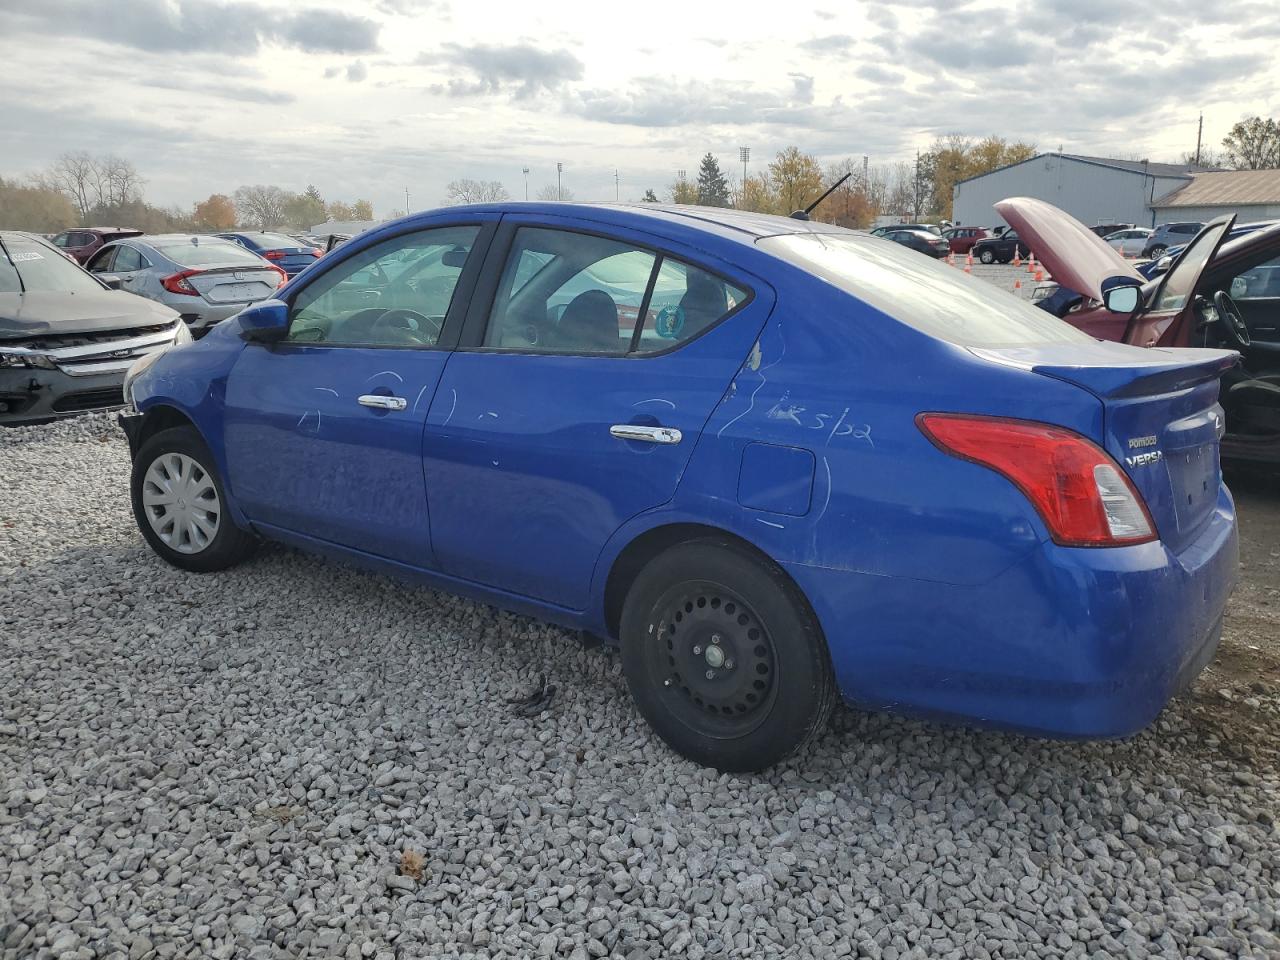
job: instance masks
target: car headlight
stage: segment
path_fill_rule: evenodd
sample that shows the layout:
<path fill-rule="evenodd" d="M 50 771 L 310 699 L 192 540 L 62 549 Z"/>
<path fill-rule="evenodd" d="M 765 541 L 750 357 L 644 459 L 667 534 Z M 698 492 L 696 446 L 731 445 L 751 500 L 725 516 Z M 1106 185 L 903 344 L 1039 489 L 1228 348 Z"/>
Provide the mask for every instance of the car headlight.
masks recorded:
<path fill-rule="evenodd" d="M 193 342 L 193 338 L 186 323 L 179 319 L 175 333 L 174 345 L 179 346 Z"/>
<path fill-rule="evenodd" d="M 15 368 L 19 367 L 49 369 L 54 369 L 55 365 L 52 359 L 48 356 L 22 348 L 16 348 L 11 350 L 0 350 L 0 368 Z"/>
<path fill-rule="evenodd" d="M 132 391 L 132 388 L 137 378 L 153 365 L 165 352 L 164 348 L 144 355 L 134 362 L 126 372 L 123 384 L 123 394 L 127 405 L 130 410 L 137 410 Z"/>

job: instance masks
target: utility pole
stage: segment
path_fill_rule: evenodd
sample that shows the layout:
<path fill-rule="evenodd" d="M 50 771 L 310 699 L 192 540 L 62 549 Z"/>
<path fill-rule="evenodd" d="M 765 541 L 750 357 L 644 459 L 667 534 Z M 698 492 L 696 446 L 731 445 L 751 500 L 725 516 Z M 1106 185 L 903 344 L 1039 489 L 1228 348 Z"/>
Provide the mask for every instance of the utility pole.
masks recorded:
<path fill-rule="evenodd" d="M 524 199 L 528 202 L 528 176 L 530 171 L 529 167 L 525 166 L 522 169 L 524 180 Z"/>
<path fill-rule="evenodd" d="M 615 167 L 615 200 L 620 202 L 620 181 L 618 169 Z"/>
<path fill-rule="evenodd" d="M 747 194 L 747 178 L 748 176 L 747 169 L 750 156 L 750 147 L 740 147 L 739 150 L 740 157 L 743 167 L 742 196 L 742 206 L 745 210 Z"/>
<path fill-rule="evenodd" d="M 561 178 L 563 167 L 563 162 L 557 162 L 557 201 L 562 200 L 562 193 Z"/>
<path fill-rule="evenodd" d="M 407 185 L 405 188 L 405 211 L 406 215 L 410 212 L 409 205 L 410 200 L 409 199 L 410 195 Z"/>
<path fill-rule="evenodd" d="M 1197 136 L 1197 143 L 1195 155 L 1195 164 L 1199 167 L 1201 160 L 1201 149 L 1203 126 L 1203 113 L 1201 112 L 1199 116 L 1199 120 Z"/>

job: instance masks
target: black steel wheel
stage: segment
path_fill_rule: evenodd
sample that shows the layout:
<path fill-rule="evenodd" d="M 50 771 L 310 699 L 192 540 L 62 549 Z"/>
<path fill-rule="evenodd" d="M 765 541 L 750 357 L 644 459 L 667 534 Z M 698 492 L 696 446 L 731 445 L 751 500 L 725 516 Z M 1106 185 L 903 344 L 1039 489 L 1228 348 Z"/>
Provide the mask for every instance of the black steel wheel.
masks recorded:
<path fill-rule="evenodd" d="M 796 752 L 823 728 L 835 693 L 825 644 L 808 604 L 782 572 L 730 542 L 698 541 L 670 548 L 642 571 L 627 597 L 622 616 L 622 656 L 629 687 L 646 719 L 673 749 L 692 760 L 724 770 L 758 771 Z"/>

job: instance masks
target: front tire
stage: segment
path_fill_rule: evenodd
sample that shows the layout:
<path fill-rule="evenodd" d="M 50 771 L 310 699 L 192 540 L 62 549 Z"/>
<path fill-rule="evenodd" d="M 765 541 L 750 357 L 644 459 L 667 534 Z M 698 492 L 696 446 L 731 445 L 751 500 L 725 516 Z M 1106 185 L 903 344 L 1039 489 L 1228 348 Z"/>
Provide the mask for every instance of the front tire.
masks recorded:
<path fill-rule="evenodd" d="M 800 751 L 824 729 L 836 694 L 825 639 L 806 601 L 785 574 L 729 541 L 699 540 L 671 547 L 642 570 L 627 595 L 621 618 L 622 663 L 630 691 L 645 719 L 674 751 L 695 762 L 729 772 L 758 772 Z"/>
<path fill-rule="evenodd" d="M 1149 254 L 1149 259 L 1157 260 L 1164 256 L 1167 250 L 1167 247 L 1163 245 L 1158 245 L 1151 248 Z"/>
<path fill-rule="evenodd" d="M 979 259 L 981 263 L 989 265 L 994 263 L 996 258 L 994 252 L 989 249 L 985 249 L 980 252 Z"/>
<path fill-rule="evenodd" d="M 228 512 L 225 488 L 217 473 L 214 458 L 194 427 L 177 427 L 158 432 L 143 443 L 134 459 L 131 477 L 131 497 L 134 516 L 141 533 L 153 550 L 171 565 L 191 572 L 210 572 L 230 568 L 250 556 L 255 546 L 255 538 L 237 527 Z"/>

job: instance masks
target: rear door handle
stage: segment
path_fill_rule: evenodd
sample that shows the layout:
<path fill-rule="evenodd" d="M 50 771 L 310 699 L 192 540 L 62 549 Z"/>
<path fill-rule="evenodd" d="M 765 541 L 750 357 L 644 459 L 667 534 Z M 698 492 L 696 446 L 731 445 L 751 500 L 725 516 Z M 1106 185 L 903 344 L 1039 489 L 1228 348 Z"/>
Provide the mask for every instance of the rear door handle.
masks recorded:
<path fill-rule="evenodd" d="M 654 443 L 659 444 L 679 444 L 683 438 L 680 430 L 673 428 L 638 425 L 634 424 L 618 424 L 610 427 L 610 432 L 613 437 L 620 439 Z"/>
<path fill-rule="evenodd" d="M 361 395 L 358 399 L 359 404 L 368 407 L 393 411 L 404 411 L 407 407 L 407 399 L 399 397 L 384 395 Z"/>

